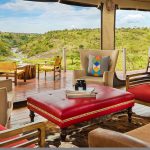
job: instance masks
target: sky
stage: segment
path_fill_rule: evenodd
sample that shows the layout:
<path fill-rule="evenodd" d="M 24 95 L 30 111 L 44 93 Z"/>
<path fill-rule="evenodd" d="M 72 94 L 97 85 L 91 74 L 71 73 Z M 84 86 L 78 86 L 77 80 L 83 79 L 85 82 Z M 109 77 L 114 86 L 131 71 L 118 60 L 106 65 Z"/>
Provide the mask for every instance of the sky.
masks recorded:
<path fill-rule="evenodd" d="M 5 32 L 28 33 L 44 33 L 53 30 L 73 29 L 92 28 L 99 28 L 100 26 L 100 12 L 97 8 L 81 7 L 66 5 L 58 3 L 49 3 L 35 2 L 19 0 L 0 0 L 0 31 Z M 117 10 L 116 23 L 116 27 L 150 27 L 150 12 L 135 11 Z"/>

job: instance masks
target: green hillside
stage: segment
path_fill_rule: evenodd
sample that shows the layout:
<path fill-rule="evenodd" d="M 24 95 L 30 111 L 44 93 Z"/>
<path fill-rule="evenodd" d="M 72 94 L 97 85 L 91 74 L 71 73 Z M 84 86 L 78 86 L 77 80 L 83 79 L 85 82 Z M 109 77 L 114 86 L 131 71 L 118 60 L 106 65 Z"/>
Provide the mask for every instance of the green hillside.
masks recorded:
<path fill-rule="evenodd" d="M 44 52 L 51 50 L 61 50 L 64 48 L 66 48 L 69 52 L 76 51 L 80 48 L 85 49 L 99 49 L 100 45 L 100 36 L 99 29 L 93 29 L 95 30 L 88 29 L 85 29 L 81 30 L 71 30 L 55 31 L 51 31 L 47 33 L 41 35 L 33 40 L 32 40 L 24 45 L 23 45 L 20 47 L 24 53 L 27 53 L 29 57 Z"/>
<path fill-rule="evenodd" d="M 37 39 L 38 35 L 39 34 L 31 34 L 17 33 L 13 33 L 3 32 L 5 33 L 1 32 L 0 33 L 0 38 L 2 42 L 7 43 L 7 45 L 9 45 L 11 47 L 18 47 L 25 44 L 26 43 L 31 41 L 36 37 Z"/>
<path fill-rule="evenodd" d="M 41 55 L 42 56 L 45 52 L 47 57 L 50 57 L 47 52 L 54 52 L 52 51 L 62 52 L 62 49 L 65 48 L 67 49 L 67 69 L 79 69 L 80 67 L 79 53 L 79 49 L 85 50 L 88 49 L 100 49 L 100 30 L 98 29 L 85 29 L 78 30 L 78 29 L 74 30 L 52 31 L 50 31 L 44 34 L 24 34 L 4 33 L 0 33 L 0 37 L 1 41 L 0 45 L 1 49 L 0 50 L 0 55 L 7 56 L 12 54 L 8 53 L 10 52 L 10 47 L 19 47 L 20 50 L 30 58 L 23 61 L 37 63 L 37 61 L 42 61 L 42 59 L 36 59 L 36 57 Z M 120 53 L 117 66 L 117 70 L 122 70 L 122 48 L 126 48 L 127 50 L 127 70 L 136 70 L 145 68 L 147 64 L 148 53 L 148 49 L 150 46 L 150 29 L 148 28 L 137 28 L 133 29 L 127 28 L 116 29 L 116 49 L 120 49 Z M 6 52 L 4 50 L 5 48 Z"/>
<path fill-rule="evenodd" d="M 7 56 L 11 55 L 10 46 L 10 45 L 5 42 L 4 43 L 1 39 L 0 42 L 0 56 Z"/>

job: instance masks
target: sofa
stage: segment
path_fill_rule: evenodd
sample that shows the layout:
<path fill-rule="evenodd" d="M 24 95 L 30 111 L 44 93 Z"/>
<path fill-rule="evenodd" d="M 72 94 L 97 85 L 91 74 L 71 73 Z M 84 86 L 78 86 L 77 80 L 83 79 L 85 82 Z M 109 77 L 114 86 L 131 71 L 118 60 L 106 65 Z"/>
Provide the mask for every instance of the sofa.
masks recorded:
<path fill-rule="evenodd" d="M 15 97 L 13 96 L 15 96 L 13 91 L 12 90 L 12 80 L 10 79 L 6 80 L 0 80 L 0 124 L 4 125 L 2 126 L 7 126 L 8 124 L 8 122 L 10 118 L 13 107 L 13 102 Z"/>
<path fill-rule="evenodd" d="M 148 125 L 145 125 L 136 129 L 135 129 L 123 134 L 124 133 L 121 133 L 105 129 L 99 128 L 93 130 L 89 132 L 88 137 L 88 141 L 89 147 L 146 147 L 150 148 L 150 124 L 146 124 Z"/>

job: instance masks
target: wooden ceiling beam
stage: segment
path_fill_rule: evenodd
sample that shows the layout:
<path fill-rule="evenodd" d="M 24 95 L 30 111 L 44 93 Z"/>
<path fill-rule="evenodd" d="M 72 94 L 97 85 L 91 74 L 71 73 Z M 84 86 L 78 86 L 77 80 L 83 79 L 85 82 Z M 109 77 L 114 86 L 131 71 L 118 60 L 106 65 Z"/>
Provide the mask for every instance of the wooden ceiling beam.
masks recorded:
<path fill-rule="evenodd" d="M 145 10 L 149 11 L 150 9 L 150 0 L 112 0 L 113 3 L 117 5 L 119 9 L 134 10 L 144 10 L 147 11 Z M 106 3 L 107 0 L 101 0 L 102 3 Z"/>
<path fill-rule="evenodd" d="M 112 1 L 112 3 L 117 5 L 119 9 L 124 9 L 129 10 L 127 9 L 136 10 L 146 10 L 150 11 L 150 0 L 27 0 L 29 1 L 33 1 L 48 2 L 58 2 L 71 5 L 83 6 L 88 7 L 99 7 L 101 3 L 106 3 L 108 1 Z"/>
<path fill-rule="evenodd" d="M 71 5 L 81 6 L 88 7 L 98 7 L 99 5 L 99 0 L 26 0 L 24 1 L 28 1 L 43 2 L 57 2 L 66 4 Z"/>

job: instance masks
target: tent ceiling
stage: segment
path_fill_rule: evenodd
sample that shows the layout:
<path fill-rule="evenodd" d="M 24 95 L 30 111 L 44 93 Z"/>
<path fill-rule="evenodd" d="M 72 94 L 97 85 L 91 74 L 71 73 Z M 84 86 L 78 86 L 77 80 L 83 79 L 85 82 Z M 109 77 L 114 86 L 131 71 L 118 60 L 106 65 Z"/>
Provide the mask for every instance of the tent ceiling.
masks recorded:
<path fill-rule="evenodd" d="M 141 10 L 150 10 L 150 0 L 29 0 L 27 1 L 32 1 L 47 2 L 58 2 L 71 5 L 84 6 L 94 7 L 98 7 L 102 4 L 101 3 L 111 2 L 117 5 L 119 9 L 131 9 L 136 10 L 134 9 Z"/>

